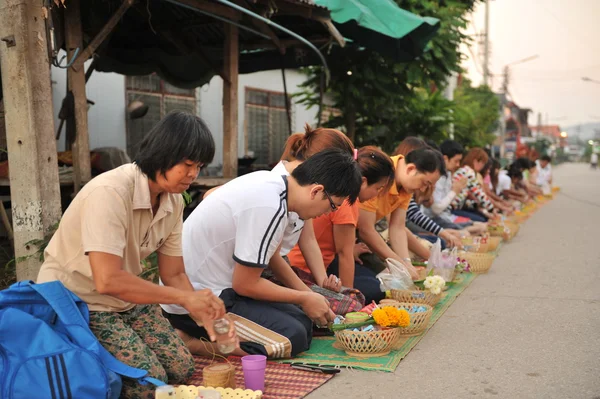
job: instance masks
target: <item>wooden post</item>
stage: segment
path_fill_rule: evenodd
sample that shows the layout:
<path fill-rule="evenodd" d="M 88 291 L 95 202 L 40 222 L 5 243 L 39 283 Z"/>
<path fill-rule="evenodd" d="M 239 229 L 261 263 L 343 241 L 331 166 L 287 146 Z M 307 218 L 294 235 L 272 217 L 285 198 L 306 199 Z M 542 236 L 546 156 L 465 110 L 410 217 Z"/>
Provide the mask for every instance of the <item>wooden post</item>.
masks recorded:
<path fill-rule="evenodd" d="M 86 84 L 84 68 L 80 68 L 76 71 L 72 67 L 67 70 L 68 89 L 73 93 L 74 99 L 74 112 L 76 132 L 75 140 L 72 151 L 74 171 L 73 175 L 74 179 L 74 192 L 77 193 L 81 187 L 91 179 L 91 172 L 87 109 Z M 80 0 L 68 0 L 68 6 L 64 9 L 65 21 L 65 37 L 68 54 L 67 59 L 71 60 L 77 47 L 81 53 L 83 44 L 82 37 L 80 7 Z"/>
<path fill-rule="evenodd" d="M 227 79 L 223 83 L 223 177 L 237 177 L 238 153 L 238 54 L 238 27 L 226 23 L 224 26 L 225 37 L 224 56 L 224 74 Z"/>
<path fill-rule="evenodd" d="M 0 0 L 0 64 L 2 75 L 9 164 L 15 251 L 17 259 L 33 254 L 38 248 L 25 243 L 35 239 L 41 239 L 61 217 L 61 207 L 56 148 L 53 120 L 50 69 L 43 11 L 40 2 L 35 0 Z M 40 264 L 37 255 L 17 263 L 17 279 L 36 280 Z"/>

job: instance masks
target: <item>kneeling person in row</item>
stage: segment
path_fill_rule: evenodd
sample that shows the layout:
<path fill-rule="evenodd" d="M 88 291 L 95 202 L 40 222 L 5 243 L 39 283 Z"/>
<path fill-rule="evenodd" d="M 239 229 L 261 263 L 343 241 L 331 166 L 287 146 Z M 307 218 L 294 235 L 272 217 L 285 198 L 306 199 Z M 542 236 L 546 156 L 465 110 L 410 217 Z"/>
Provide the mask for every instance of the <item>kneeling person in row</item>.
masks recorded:
<path fill-rule="evenodd" d="M 260 276 L 280 246 L 287 223 L 288 212 L 296 212 L 304 221 L 335 210 L 346 200 L 353 204 L 361 188 L 361 173 L 351 155 L 335 150 L 326 150 L 315 155 L 298 166 L 289 177 L 265 171 L 256 172 L 237 178 L 223 186 L 204 199 L 184 223 L 183 250 L 187 274 L 196 290 L 208 288 L 222 299 L 236 326 L 241 341 L 239 354 L 261 354 L 276 358 L 295 356 L 309 348 L 312 336 L 312 322 L 322 326 L 334 317 L 327 300 L 321 294 L 279 286 Z M 183 338 L 193 353 L 203 354 L 217 349 L 200 340 L 206 337 L 206 332 L 193 321 L 183 307 L 163 304 L 165 315 Z"/>

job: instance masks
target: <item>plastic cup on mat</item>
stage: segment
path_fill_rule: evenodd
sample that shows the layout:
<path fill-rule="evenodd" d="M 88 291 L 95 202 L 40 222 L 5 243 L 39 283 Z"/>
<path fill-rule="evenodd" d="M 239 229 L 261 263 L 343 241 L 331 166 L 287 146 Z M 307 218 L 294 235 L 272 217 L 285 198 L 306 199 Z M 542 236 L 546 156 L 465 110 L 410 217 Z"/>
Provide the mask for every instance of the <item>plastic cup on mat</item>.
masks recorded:
<path fill-rule="evenodd" d="M 259 390 L 264 392 L 265 382 L 266 356 L 262 355 L 248 355 L 241 358 L 245 384 L 246 389 Z"/>

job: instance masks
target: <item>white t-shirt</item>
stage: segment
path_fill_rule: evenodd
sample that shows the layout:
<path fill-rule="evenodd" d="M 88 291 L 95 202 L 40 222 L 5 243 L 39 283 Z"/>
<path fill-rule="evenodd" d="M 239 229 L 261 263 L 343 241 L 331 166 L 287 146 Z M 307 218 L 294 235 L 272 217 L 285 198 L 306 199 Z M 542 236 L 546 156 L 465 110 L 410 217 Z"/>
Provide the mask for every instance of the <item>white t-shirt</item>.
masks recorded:
<path fill-rule="evenodd" d="M 591 154 L 591 163 L 596 164 L 598 163 L 598 154 L 594 152 L 594 153 Z"/>
<path fill-rule="evenodd" d="M 286 256 L 295 246 L 298 242 L 304 225 L 304 220 L 300 219 L 299 215 L 294 212 L 288 212 L 288 223 L 286 227 L 280 251 L 280 256 Z M 290 175 L 285 166 L 286 161 L 281 161 L 270 171 L 281 176 L 288 176 Z"/>
<path fill-rule="evenodd" d="M 509 190 L 512 186 L 512 182 L 506 170 L 502 170 L 499 172 L 498 179 L 498 183 L 496 189 L 496 193 L 497 195 L 501 195 L 505 190 Z"/>
<path fill-rule="evenodd" d="M 218 189 L 200 203 L 183 224 L 182 247 L 186 273 L 195 290 L 210 288 L 217 297 L 224 289 L 231 288 L 234 268 L 236 263 L 251 267 L 266 268 L 270 259 L 277 249 L 283 237 L 288 215 L 287 206 L 287 178 L 268 171 L 258 171 L 236 178 Z M 173 314 L 187 314 L 186 310 L 180 306 L 162 304 L 162 309 Z"/>
<path fill-rule="evenodd" d="M 541 186 L 545 185 L 550 183 L 550 181 L 552 174 L 551 164 L 549 162 L 544 169 L 543 167 L 542 167 L 539 160 L 536 160 L 536 162 L 538 174 L 536 183 Z"/>

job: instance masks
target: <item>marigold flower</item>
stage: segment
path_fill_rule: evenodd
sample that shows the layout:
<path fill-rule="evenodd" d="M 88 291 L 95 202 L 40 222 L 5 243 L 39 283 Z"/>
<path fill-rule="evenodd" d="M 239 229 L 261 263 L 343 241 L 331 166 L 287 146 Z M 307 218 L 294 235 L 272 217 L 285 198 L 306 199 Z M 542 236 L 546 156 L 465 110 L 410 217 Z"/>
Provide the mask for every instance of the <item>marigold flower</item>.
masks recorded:
<path fill-rule="evenodd" d="M 385 310 L 381 308 L 378 308 L 374 310 L 373 309 L 372 316 L 376 323 L 382 327 L 389 327 L 391 324 L 390 320 Z"/>

